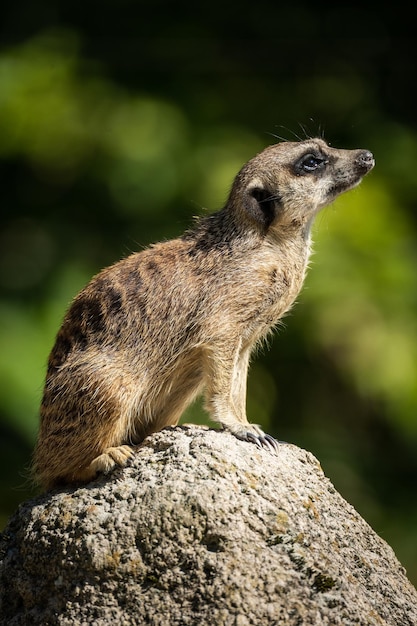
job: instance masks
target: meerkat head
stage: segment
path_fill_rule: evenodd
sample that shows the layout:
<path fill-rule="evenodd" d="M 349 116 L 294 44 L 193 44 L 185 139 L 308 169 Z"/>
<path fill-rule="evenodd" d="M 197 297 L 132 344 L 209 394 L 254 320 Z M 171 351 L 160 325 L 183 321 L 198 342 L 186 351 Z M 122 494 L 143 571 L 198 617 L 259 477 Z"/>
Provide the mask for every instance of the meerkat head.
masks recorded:
<path fill-rule="evenodd" d="M 374 166 L 374 158 L 371 152 L 364 150 L 341 150 L 329 147 L 322 139 L 315 138 L 300 142 L 285 142 L 268 147 L 248 162 L 238 174 L 233 185 L 228 205 L 239 211 L 239 217 L 244 217 L 264 232 L 271 229 L 276 230 L 286 224 L 303 227 L 310 225 L 314 217 L 320 209 L 329 204 L 340 194 L 358 185 L 362 179 Z"/>

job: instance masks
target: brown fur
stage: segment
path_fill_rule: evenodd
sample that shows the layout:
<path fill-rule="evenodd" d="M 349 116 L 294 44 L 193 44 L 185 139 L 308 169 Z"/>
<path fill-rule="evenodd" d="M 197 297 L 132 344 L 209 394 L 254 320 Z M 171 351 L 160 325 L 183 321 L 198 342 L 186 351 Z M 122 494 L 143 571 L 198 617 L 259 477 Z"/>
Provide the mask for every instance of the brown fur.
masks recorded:
<path fill-rule="evenodd" d="M 40 429 L 34 460 L 36 478 L 47 489 L 57 484 L 91 480 L 98 472 L 108 472 L 116 465 L 123 465 L 132 453 L 132 448 L 151 433 L 177 423 L 184 410 L 197 395 L 204 392 L 207 409 L 212 419 L 239 437 L 270 448 L 274 441 L 257 427 L 248 423 L 245 410 L 247 369 L 251 352 L 290 308 L 302 286 L 310 252 L 310 227 L 316 213 L 341 193 L 355 186 L 373 166 L 373 155 L 363 150 L 334 150 L 319 138 L 303 142 L 274 144 L 249 161 L 236 177 L 226 206 L 220 211 L 198 221 L 193 229 L 180 238 L 155 245 L 131 256 L 102 271 L 75 298 L 63 322 L 50 356 L 42 405 Z"/>

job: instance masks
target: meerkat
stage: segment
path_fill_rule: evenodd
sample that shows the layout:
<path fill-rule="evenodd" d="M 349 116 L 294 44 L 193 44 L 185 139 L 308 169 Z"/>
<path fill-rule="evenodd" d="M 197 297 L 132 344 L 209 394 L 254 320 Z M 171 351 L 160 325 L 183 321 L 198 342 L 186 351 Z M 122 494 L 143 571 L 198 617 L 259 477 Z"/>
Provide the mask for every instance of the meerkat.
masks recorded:
<path fill-rule="evenodd" d="M 125 464 L 138 444 L 150 434 L 177 423 L 187 406 L 200 394 L 204 393 L 206 409 L 211 419 L 238 438 L 272 450 L 279 446 L 275 439 L 246 419 L 246 381 L 251 353 L 292 306 L 303 284 L 310 252 L 311 226 L 317 212 L 342 193 L 355 187 L 374 166 L 374 157 L 368 150 L 337 150 L 318 138 L 298 142 L 284 142 L 269 146 L 245 164 L 235 178 L 226 205 L 219 211 L 197 220 L 194 226 L 179 238 L 154 245 L 130 256 L 103 270 L 75 297 L 64 319 L 49 358 L 40 416 L 40 429 L 34 456 L 34 472 L 39 483 L 46 489 L 65 483 L 83 483 Z"/>

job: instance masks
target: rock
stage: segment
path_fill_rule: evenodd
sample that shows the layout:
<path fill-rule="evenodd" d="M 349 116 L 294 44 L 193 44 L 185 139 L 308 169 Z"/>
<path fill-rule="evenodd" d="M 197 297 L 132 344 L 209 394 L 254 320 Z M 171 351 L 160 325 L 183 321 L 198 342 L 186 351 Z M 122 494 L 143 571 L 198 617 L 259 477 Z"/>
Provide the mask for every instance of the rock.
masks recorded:
<path fill-rule="evenodd" d="M 177 427 L 152 435 L 142 445 L 129 466 L 82 487 L 53 491 L 21 505 L 10 521 L 0 541 L 0 623 L 8 626 L 35 625 L 124 625 L 183 626 L 208 624 L 230 626 L 268 625 L 376 625 L 415 626 L 417 622 L 417 594 L 391 549 L 336 491 L 311 454 L 292 445 L 282 445 L 277 456 L 224 432 L 193 427 Z"/>

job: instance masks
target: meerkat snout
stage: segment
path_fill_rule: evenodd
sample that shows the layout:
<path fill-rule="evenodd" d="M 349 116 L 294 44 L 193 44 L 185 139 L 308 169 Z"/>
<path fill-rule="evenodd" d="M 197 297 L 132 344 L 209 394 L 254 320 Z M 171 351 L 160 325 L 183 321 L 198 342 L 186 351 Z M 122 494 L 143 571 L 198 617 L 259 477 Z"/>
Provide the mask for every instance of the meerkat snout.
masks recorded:
<path fill-rule="evenodd" d="M 64 319 L 49 358 L 41 411 L 40 429 L 34 457 L 34 472 L 45 489 L 61 483 L 84 482 L 127 462 L 134 449 L 146 436 L 167 426 L 177 424 L 183 412 L 198 394 L 204 394 L 206 408 L 211 418 L 238 438 L 272 450 L 278 450 L 278 443 L 258 426 L 248 422 L 246 415 L 246 381 L 251 353 L 290 309 L 303 284 L 310 252 L 310 227 L 316 213 L 340 194 L 356 186 L 374 165 L 373 155 L 368 150 L 341 150 L 330 147 L 321 139 L 310 139 L 303 142 L 286 142 L 268 147 L 245 164 L 235 178 L 229 197 L 223 209 L 199 220 L 181 237 L 158 244 L 132 255 L 99 273 L 75 298 Z"/>
<path fill-rule="evenodd" d="M 373 168 L 373 167 L 375 163 L 373 154 L 369 151 L 365 150 L 360 152 L 356 159 L 356 161 L 359 166 L 364 168 L 365 172 L 371 171 L 369 170 Z"/>

